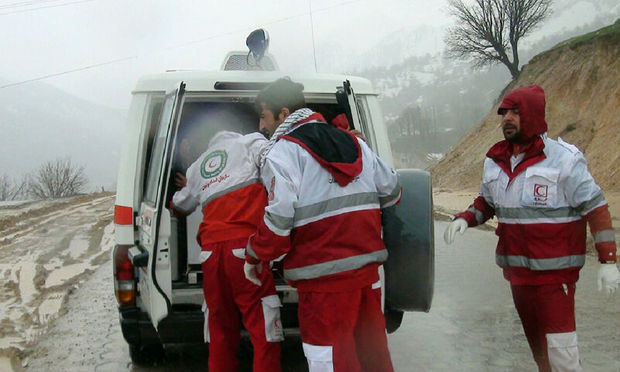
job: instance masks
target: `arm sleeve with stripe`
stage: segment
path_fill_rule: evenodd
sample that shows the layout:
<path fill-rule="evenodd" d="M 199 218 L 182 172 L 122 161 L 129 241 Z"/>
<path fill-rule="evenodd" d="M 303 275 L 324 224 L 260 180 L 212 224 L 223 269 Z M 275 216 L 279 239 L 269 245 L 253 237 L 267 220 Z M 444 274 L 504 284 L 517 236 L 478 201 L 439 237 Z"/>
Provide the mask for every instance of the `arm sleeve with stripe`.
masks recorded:
<path fill-rule="evenodd" d="M 459 213 L 454 216 L 454 219 L 461 218 L 465 219 L 467 222 L 469 227 L 474 227 L 484 223 L 489 219 L 493 217 L 495 213 L 493 208 L 486 200 L 483 196 L 478 196 L 474 201 L 472 205 L 470 205 L 466 211 Z"/>
<path fill-rule="evenodd" d="M 255 263 L 259 260 L 268 261 L 275 259 L 286 253 L 290 250 L 290 233 L 293 227 L 295 208 L 297 201 L 298 177 L 293 176 L 298 173 L 290 160 L 286 159 L 288 155 L 278 154 L 272 150 L 261 170 L 261 177 L 269 192 L 269 203 L 265 210 L 265 214 L 259 225 L 256 233 L 250 237 L 247 249 L 246 259 L 251 263 Z"/>
<path fill-rule="evenodd" d="M 588 223 L 595 242 L 595 247 L 598 253 L 599 261 L 617 261 L 617 249 L 615 239 L 615 233 L 612 226 L 611 216 L 608 209 L 608 205 L 599 186 L 595 182 L 588 170 L 585 159 L 581 153 L 576 153 L 568 167 L 566 179 L 564 181 L 564 191 L 569 204 L 578 210 Z"/>

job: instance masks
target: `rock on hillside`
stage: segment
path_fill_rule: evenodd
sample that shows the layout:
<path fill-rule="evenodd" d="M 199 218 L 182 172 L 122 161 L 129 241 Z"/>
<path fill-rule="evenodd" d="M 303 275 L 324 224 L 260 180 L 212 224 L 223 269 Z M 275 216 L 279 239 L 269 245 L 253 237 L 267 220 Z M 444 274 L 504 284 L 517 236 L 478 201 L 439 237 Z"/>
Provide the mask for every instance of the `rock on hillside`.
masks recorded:
<path fill-rule="evenodd" d="M 546 94 L 546 120 L 548 124 L 548 135 L 554 139 L 559 136 L 566 141 L 576 145 L 586 156 L 590 170 L 599 185 L 605 190 L 620 192 L 620 19 L 612 25 L 591 33 L 570 39 L 535 57 L 523 69 L 520 78 L 505 88 L 506 92 L 518 87 L 536 84 L 542 86 Z M 499 125 L 500 117 L 496 114 L 498 102 L 484 119 L 459 141 L 452 151 L 430 169 L 435 189 L 465 189 L 474 190 L 479 188 L 483 163 L 487 150 L 496 142 L 503 138 Z"/>

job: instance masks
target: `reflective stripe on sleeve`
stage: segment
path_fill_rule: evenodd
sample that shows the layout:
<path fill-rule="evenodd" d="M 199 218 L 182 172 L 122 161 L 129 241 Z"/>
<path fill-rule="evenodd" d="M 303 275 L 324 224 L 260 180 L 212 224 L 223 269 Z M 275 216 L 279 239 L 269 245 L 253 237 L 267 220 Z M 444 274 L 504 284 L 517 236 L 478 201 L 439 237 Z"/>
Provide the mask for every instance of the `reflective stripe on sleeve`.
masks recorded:
<path fill-rule="evenodd" d="M 401 193 L 401 186 L 398 182 L 396 186 L 389 195 L 379 198 L 379 201 L 381 208 L 385 208 L 390 206 L 394 204 L 399 200 Z"/>
<path fill-rule="evenodd" d="M 266 211 L 264 219 L 266 223 L 271 230 L 279 235 L 283 236 L 288 235 L 293 226 L 294 219 L 291 217 L 286 217 L 277 215 L 271 212 Z"/>
<path fill-rule="evenodd" d="M 610 242 L 614 242 L 615 240 L 615 234 L 614 230 L 610 229 L 605 230 L 594 233 L 594 235 L 595 243 Z"/>
<path fill-rule="evenodd" d="M 593 210 L 603 205 L 607 204 L 606 200 L 603 195 L 601 191 L 596 196 L 589 200 L 584 202 L 575 209 L 582 215 L 586 215 Z"/>
<path fill-rule="evenodd" d="M 484 221 L 484 217 L 482 213 L 482 212 L 475 208 L 472 207 L 467 210 L 467 211 L 473 213 L 475 216 L 476 220 L 478 224 L 482 224 Z"/>
<path fill-rule="evenodd" d="M 582 267 L 585 263 L 585 255 L 574 255 L 554 258 L 536 259 L 530 258 L 523 256 L 510 256 L 496 255 L 496 262 L 498 266 L 503 267 L 507 266 L 512 267 L 524 267 L 534 271 L 555 270 L 577 267 Z"/>
<path fill-rule="evenodd" d="M 289 280 L 298 280 L 311 279 L 343 272 L 360 268 L 370 263 L 381 262 L 387 260 L 388 254 L 387 249 L 377 251 L 365 254 L 326 262 L 292 269 L 284 269 L 284 277 Z"/>

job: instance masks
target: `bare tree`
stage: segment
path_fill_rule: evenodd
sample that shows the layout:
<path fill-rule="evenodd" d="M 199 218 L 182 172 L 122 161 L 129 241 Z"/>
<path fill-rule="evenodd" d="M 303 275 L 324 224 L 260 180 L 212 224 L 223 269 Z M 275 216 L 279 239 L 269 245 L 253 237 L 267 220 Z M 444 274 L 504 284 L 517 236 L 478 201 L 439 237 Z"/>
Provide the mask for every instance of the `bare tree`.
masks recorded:
<path fill-rule="evenodd" d="M 0 177 L 0 201 L 12 200 L 10 196 L 13 192 L 13 184 L 10 180 L 8 176 L 5 174 L 1 176 Z"/>
<path fill-rule="evenodd" d="M 27 187 L 27 178 L 24 176 L 20 182 L 15 182 L 10 179 L 5 173 L 4 175 L 0 176 L 0 201 L 4 201 L 17 200 L 26 196 Z"/>
<path fill-rule="evenodd" d="M 31 177 L 28 188 L 30 193 L 33 197 L 42 199 L 57 198 L 75 195 L 82 192 L 87 183 L 87 179 L 84 173 L 84 167 L 72 164 L 69 158 L 54 160 L 46 163 L 41 166 L 35 175 Z"/>
<path fill-rule="evenodd" d="M 550 15 L 552 0 L 474 0 L 470 6 L 462 0 L 448 0 L 449 13 L 456 17 L 456 26 L 449 28 L 446 40 L 449 55 L 458 58 L 471 57 L 476 67 L 497 63 L 502 63 L 507 67 L 514 79 L 518 78 L 520 72 L 519 65 L 518 44 L 521 38 L 525 36 Z"/>

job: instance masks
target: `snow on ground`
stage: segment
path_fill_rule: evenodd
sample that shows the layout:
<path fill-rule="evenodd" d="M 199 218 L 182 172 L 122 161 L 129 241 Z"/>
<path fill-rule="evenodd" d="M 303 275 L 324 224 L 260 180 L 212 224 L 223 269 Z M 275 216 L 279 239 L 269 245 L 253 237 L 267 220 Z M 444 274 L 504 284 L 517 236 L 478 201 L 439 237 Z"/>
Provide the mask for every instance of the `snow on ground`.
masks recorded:
<path fill-rule="evenodd" d="M 0 307 L 0 370 L 11 370 L 10 360 L 17 361 L 29 347 L 38 341 L 57 317 L 62 314 L 68 295 L 78 288 L 84 280 L 104 262 L 108 260 L 113 243 L 113 211 L 114 195 L 106 193 L 46 201 L 28 201 L 20 203 L 0 203 L 0 276 L 1 280 Z"/>

